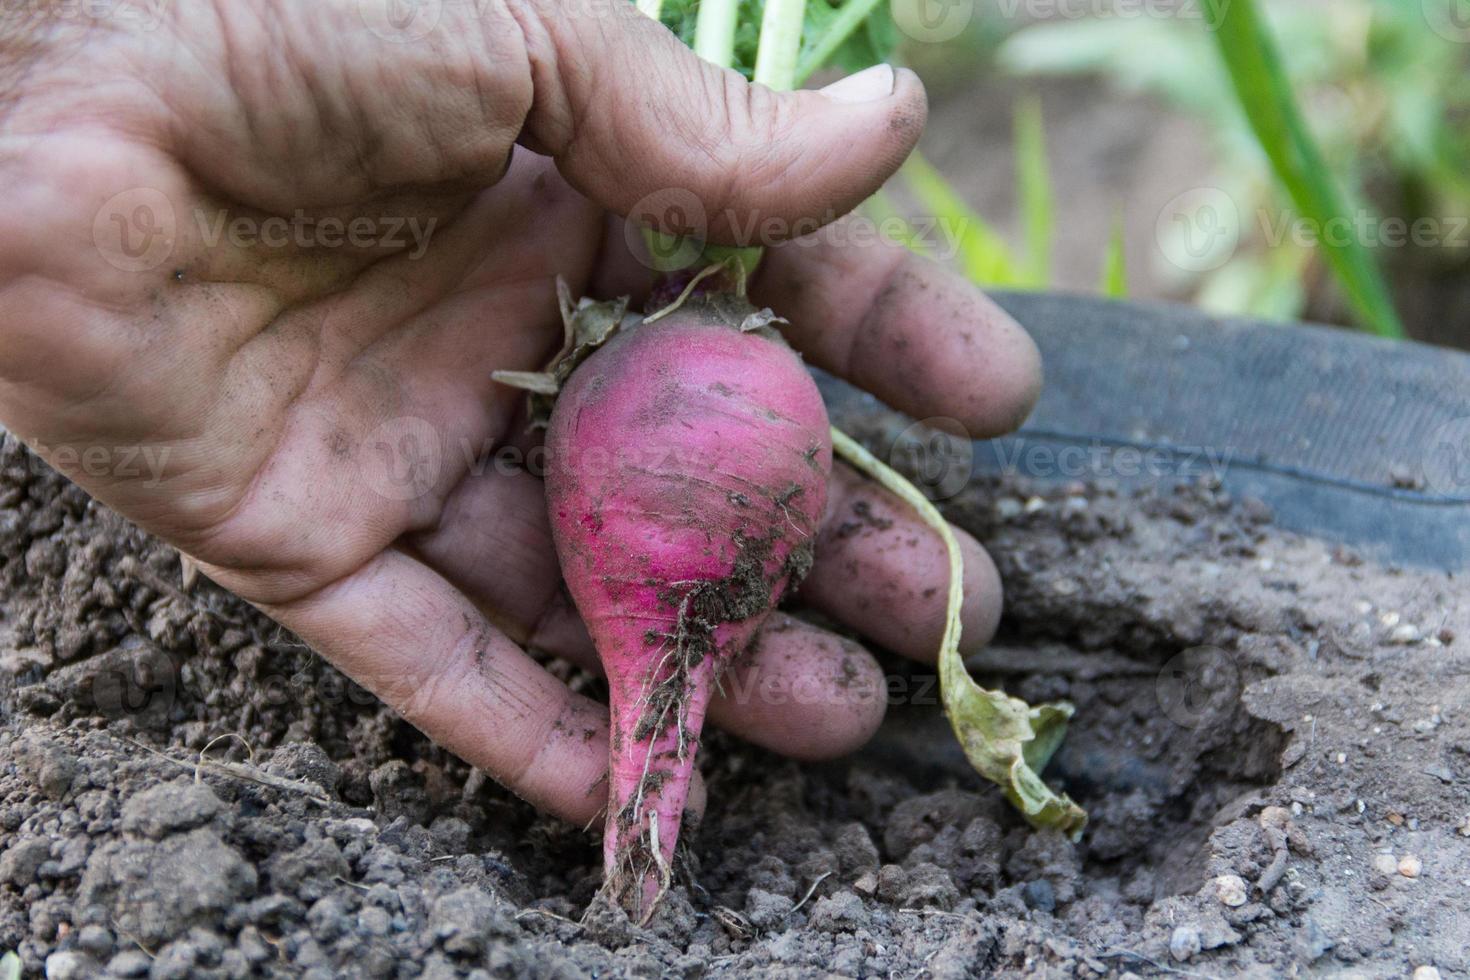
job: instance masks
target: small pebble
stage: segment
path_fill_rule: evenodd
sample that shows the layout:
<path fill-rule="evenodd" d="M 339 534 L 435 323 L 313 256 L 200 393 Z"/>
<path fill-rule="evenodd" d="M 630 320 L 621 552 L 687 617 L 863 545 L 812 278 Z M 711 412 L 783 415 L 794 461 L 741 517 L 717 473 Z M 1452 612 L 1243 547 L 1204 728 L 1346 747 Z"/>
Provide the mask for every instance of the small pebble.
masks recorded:
<path fill-rule="evenodd" d="M 1412 980 L 1441 980 L 1441 973 L 1437 968 L 1431 965 L 1421 965 L 1415 969 L 1412 975 Z"/>
<path fill-rule="evenodd" d="M 113 935 L 107 928 L 94 924 L 89 924 L 81 928 L 78 935 L 78 944 L 82 950 L 95 957 L 105 958 L 111 954 L 115 945 Z"/>
<path fill-rule="evenodd" d="M 1398 872 L 1398 863 L 1396 859 L 1392 854 L 1384 853 L 1374 854 L 1372 862 L 1374 869 L 1383 874 L 1390 876 Z"/>
<path fill-rule="evenodd" d="M 1169 946 L 1170 953 L 1173 959 L 1179 962 L 1185 962 L 1202 950 L 1202 942 L 1198 930 L 1192 926 L 1180 925 L 1174 929 L 1170 939 Z"/>
<path fill-rule="evenodd" d="M 1290 814 L 1285 808 L 1278 806 L 1268 806 L 1262 810 L 1258 818 L 1259 824 L 1265 828 L 1286 829 L 1291 822 Z"/>
<path fill-rule="evenodd" d="M 1052 883 L 1046 879 L 1036 879 L 1026 883 L 1023 888 L 1023 899 L 1030 908 L 1047 913 L 1054 912 L 1056 905 L 1055 893 Z"/>
<path fill-rule="evenodd" d="M 1405 623 L 1395 627 L 1390 634 L 1389 643 L 1397 645 L 1409 645 L 1419 642 L 1421 634 L 1417 626 Z"/>
<path fill-rule="evenodd" d="M 999 517 L 1003 519 L 1009 519 L 1020 515 L 1023 511 L 1023 506 L 1020 500 L 1009 497 L 1003 497 L 996 501 L 995 506 L 996 511 Z"/>
<path fill-rule="evenodd" d="M 1380 614 L 1379 621 L 1384 627 L 1391 629 L 1399 625 L 1401 618 L 1400 613 L 1391 611 Z"/>
<path fill-rule="evenodd" d="M 1413 855 L 1406 855 L 1398 861 L 1397 869 L 1399 874 L 1407 878 L 1418 878 L 1422 870 L 1422 863 L 1420 859 Z"/>
<path fill-rule="evenodd" d="M 57 951 L 48 956 L 45 961 L 45 976 L 50 980 L 80 980 L 97 975 L 99 964 L 84 954 L 74 951 Z"/>
<path fill-rule="evenodd" d="M 1240 876 L 1231 874 L 1217 877 L 1214 882 L 1217 896 L 1220 902 L 1229 907 L 1238 908 L 1246 903 L 1248 896 L 1246 883 Z"/>
<path fill-rule="evenodd" d="M 1371 603 L 1366 600 L 1361 599 L 1354 602 L 1354 610 L 1360 615 L 1366 615 L 1370 613 L 1373 607 Z"/>
<path fill-rule="evenodd" d="M 1024 508 L 1025 513 L 1030 514 L 1038 512 L 1046 508 L 1046 504 L 1045 500 L 1038 496 L 1032 496 L 1026 502 Z"/>

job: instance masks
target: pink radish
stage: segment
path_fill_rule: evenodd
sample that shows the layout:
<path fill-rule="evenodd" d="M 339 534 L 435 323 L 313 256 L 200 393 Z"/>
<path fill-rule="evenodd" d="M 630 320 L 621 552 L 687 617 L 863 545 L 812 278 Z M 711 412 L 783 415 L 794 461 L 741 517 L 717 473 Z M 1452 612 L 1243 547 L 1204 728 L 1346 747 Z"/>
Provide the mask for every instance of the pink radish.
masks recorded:
<path fill-rule="evenodd" d="M 695 297 L 662 319 L 626 327 L 578 366 L 561 388 L 549 423 L 547 492 L 555 542 L 568 587 L 596 645 L 610 685 L 612 735 L 609 798 L 604 844 L 605 892 L 639 921 L 645 921 L 668 886 L 704 714 L 722 669 L 747 646 L 768 612 L 809 568 L 816 531 L 824 510 L 832 450 L 826 411 L 814 382 L 782 338 L 743 300 L 724 293 Z"/>

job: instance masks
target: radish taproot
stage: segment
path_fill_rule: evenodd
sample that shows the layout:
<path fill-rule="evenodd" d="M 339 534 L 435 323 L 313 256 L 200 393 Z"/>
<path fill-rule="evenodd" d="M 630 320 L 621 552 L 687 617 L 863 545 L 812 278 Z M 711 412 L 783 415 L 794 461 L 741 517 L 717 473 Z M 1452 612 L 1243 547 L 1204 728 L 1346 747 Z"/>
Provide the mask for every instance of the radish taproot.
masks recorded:
<path fill-rule="evenodd" d="M 560 298 L 567 341 L 545 374 L 498 373 L 499 380 L 531 389 L 533 416 L 546 423 L 547 499 L 554 540 L 567 588 L 594 641 L 609 684 L 611 719 L 609 797 L 604 838 L 605 894 L 641 922 L 649 916 L 669 883 L 703 719 L 721 673 L 748 645 L 768 613 L 807 572 L 826 499 L 833 452 L 826 410 L 814 380 L 781 336 L 769 311 L 757 311 L 738 293 L 715 288 L 700 292 L 698 276 L 675 302 L 648 319 L 625 315 L 626 301 L 573 303 L 563 287 Z"/>
<path fill-rule="evenodd" d="M 554 538 L 568 589 L 590 631 L 609 682 L 611 715 L 611 766 L 604 854 L 608 895 L 640 919 L 667 888 L 704 714 L 720 673 L 749 643 L 765 616 L 810 567 L 814 538 L 825 504 L 831 449 L 826 411 L 813 380 L 781 337 L 741 300 L 722 294 L 691 300 L 667 317 L 622 331 L 587 360 L 561 391 L 546 434 L 548 503 Z"/>

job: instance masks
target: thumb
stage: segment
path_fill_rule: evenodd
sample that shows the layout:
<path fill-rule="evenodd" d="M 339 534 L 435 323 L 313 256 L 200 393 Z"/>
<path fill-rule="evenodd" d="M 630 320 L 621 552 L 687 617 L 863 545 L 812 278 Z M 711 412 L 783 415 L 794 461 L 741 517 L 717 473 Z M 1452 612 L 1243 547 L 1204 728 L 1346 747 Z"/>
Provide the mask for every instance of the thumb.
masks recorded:
<path fill-rule="evenodd" d="M 572 186 L 605 207 L 667 232 L 736 245 L 760 245 L 810 232 L 859 205 L 901 165 L 919 138 L 927 113 L 924 89 L 914 73 L 880 64 L 818 91 L 779 92 L 747 82 L 740 73 L 705 63 L 660 24 L 638 13 L 633 3 L 583 4 L 535 0 L 513 0 L 533 64 L 535 99 L 520 140 L 530 148 L 553 157 Z"/>

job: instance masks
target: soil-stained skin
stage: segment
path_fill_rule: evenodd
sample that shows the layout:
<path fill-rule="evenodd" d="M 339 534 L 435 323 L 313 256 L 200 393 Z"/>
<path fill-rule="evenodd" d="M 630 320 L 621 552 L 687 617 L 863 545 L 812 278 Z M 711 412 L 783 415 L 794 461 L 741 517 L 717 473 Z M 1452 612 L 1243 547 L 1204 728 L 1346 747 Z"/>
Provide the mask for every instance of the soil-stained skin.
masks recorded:
<path fill-rule="evenodd" d="M 601 878 L 595 835 L 545 819 L 435 747 L 257 613 L 203 580 L 184 593 L 174 552 L 94 505 L 4 437 L 0 468 L 0 948 L 18 950 L 27 974 L 114 975 L 453 975 L 479 968 L 509 975 L 586 974 L 961 976 L 1048 972 L 1070 976 L 1153 975 L 1159 966 L 1210 976 L 1356 973 L 1401 977 L 1430 964 L 1447 978 L 1470 971 L 1470 918 L 1465 915 L 1470 724 L 1470 618 L 1462 585 L 1443 576 L 1380 568 L 1345 551 L 1275 531 L 1264 508 L 1199 487 L 1122 499 L 1101 488 L 978 483 L 948 513 L 991 548 L 1007 581 L 1007 618 L 998 641 L 972 661 L 981 678 L 1035 701 L 1065 696 L 1078 706 L 1076 721 L 1047 775 L 1088 807 L 1092 821 L 1080 844 L 1030 831 L 998 795 L 965 771 L 936 707 L 928 669 L 889 659 L 890 720 L 868 751 L 846 762 L 799 766 L 711 732 L 704 758 L 711 806 L 687 841 L 690 873 L 647 930 L 605 912 L 579 922 Z M 559 665 L 578 687 L 597 683 Z"/>

